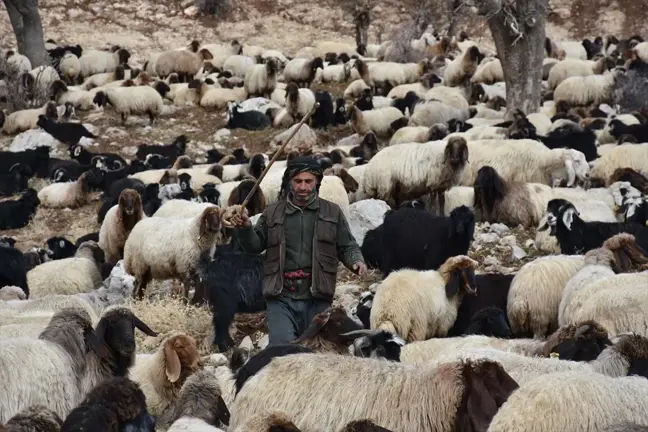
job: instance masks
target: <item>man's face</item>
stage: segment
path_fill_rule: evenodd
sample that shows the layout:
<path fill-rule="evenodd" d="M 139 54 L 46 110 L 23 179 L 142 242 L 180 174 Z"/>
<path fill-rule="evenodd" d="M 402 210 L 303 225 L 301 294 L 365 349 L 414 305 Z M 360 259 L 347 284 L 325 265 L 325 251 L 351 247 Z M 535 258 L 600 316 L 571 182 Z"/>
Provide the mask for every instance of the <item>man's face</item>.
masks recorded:
<path fill-rule="evenodd" d="M 316 186 L 317 182 L 317 177 L 313 174 L 308 172 L 304 172 L 297 175 L 291 179 L 292 188 L 295 192 L 295 200 L 298 202 L 303 203 L 307 201 L 311 193 Z"/>

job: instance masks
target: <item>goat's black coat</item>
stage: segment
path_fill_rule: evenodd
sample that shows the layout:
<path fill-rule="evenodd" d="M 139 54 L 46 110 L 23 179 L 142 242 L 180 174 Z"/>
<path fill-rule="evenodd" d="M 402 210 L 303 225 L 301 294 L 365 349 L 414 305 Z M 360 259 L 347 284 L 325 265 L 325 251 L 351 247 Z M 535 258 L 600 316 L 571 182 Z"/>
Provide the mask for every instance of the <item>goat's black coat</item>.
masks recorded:
<path fill-rule="evenodd" d="M 218 204 L 218 202 L 220 195 L 220 191 L 216 187 L 215 183 L 207 183 L 203 185 L 201 192 L 198 195 L 198 202 L 206 202 L 214 204 Z"/>
<path fill-rule="evenodd" d="M 155 145 L 143 144 L 139 145 L 136 154 L 137 159 L 144 161 L 149 154 L 157 154 L 167 158 L 171 159 L 172 163 L 180 156 L 185 154 L 186 145 L 190 140 L 184 135 L 178 135 L 171 144 L 165 145 Z"/>
<path fill-rule="evenodd" d="M 93 241 L 98 242 L 99 236 L 99 232 L 93 232 L 84 235 L 76 239 L 75 245 L 78 249 L 78 246 L 82 243 L 86 241 Z"/>
<path fill-rule="evenodd" d="M 551 234 L 556 237 L 561 249 L 561 253 L 570 255 L 583 254 L 590 250 L 598 248 L 609 238 L 620 233 L 628 233 L 634 235 L 637 246 L 648 251 L 648 228 L 635 223 L 599 222 L 585 222 L 579 216 L 573 204 L 563 199 L 554 199 L 548 202 L 547 210 L 557 218 L 555 227 L 551 227 Z M 573 217 L 569 230 L 565 224 L 563 218 L 566 213 L 573 211 Z M 545 224 L 541 229 L 549 227 Z"/>
<path fill-rule="evenodd" d="M 238 105 L 233 105 L 229 111 L 229 117 L 227 125 L 228 129 L 233 129 L 240 128 L 248 130 L 262 130 L 271 127 L 272 123 L 269 117 L 264 113 L 254 110 L 240 112 Z"/>
<path fill-rule="evenodd" d="M 487 307 L 476 312 L 471 319 L 467 328 L 463 331 L 462 335 L 483 335 L 491 337 L 504 338 L 510 338 L 512 334 L 506 313 L 502 309 L 495 307 Z"/>
<path fill-rule="evenodd" d="M 46 241 L 47 248 L 52 252 L 51 258 L 55 260 L 73 257 L 76 254 L 77 246 L 68 240 L 63 237 L 57 236 L 50 238 Z"/>
<path fill-rule="evenodd" d="M 241 251 L 235 236 L 229 245 L 218 246 L 212 260 L 206 264 L 205 290 L 207 299 L 213 314 L 214 336 L 214 344 L 218 346 L 219 351 L 224 352 L 232 346 L 233 342 L 228 332 L 228 328 L 233 321 L 235 314 L 240 312 L 247 313 L 258 312 L 265 309 L 265 300 L 262 294 L 263 272 L 263 261 L 261 255 L 245 253 Z"/>
<path fill-rule="evenodd" d="M 0 287 L 9 286 L 16 286 L 22 289 L 26 296 L 29 297 L 29 291 L 26 274 L 27 272 L 25 260 L 22 252 L 12 246 L 9 246 L 4 243 L 0 243 Z"/>
<path fill-rule="evenodd" d="M 50 180 L 57 182 L 66 182 L 75 181 L 85 172 L 91 169 L 92 165 L 84 165 L 75 160 L 61 159 L 51 158 L 49 162 L 48 173 Z"/>
<path fill-rule="evenodd" d="M 648 124 L 641 124 L 626 125 L 621 121 L 617 119 L 610 120 L 609 128 L 609 132 L 613 137 L 618 138 L 626 134 L 634 136 L 637 140 L 637 142 L 642 143 L 648 142 Z"/>
<path fill-rule="evenodd" d="M 570 127 L 562 126 L 550 132 L 545 136 L 538 137 L 548 149 L 565 148 L 570 148 L 582 152 L 588 162 L 592 161 L 599 157 L 597 152 L 596 139 L 595 133 L 591 130 L 586 128 L 581 130 L 574 130 Z"/>
<path fill-rule="evenodd" d="M 68 151 L 71 158 L 78 161 L 81 165 L 91 165 L 97 167 L 100 160 L 106 168 L 112 171 L 125 171 L 128 166 L 127 162 L 120 156 L 114 153 L 94 153 L 90 152 L 81 146 L 79 145 L 73 145 L 69 147 Z"/>
<path fill-rule="evenodd" d="M 49 173 L 48 168 L 50 156 L 49 157 L 50 148 L 46 146 L 42 146 L 32 150 L 26 150 L 18 152 L 0 151 L 0 173 L 7 173 L 15 164 L 20 163 L 30 167 L 37 177 L 42 178 L 47 178 Z"/>
<path fill-rule="evenodd" d="M 271 362 L 275 358 L 293 354 L 310 353 L 315 353 L 312 349 L 293 344 L 287 344 L 283 345 L 276 345 L 267 347 L 248 359 L 248 361 L 240 368 L 236 372 L 235 386 L 236 388 L 236 393 L 237 395 L 247 380 L 257 374 L 260 370 Z"/>
<path fill-rule="evenodd" d="M 97 216 L 98 223 L 102 223 L 109 209 L 118 203 L 120 194 L 126 189 L 132 189 L 139 193 L 142 198 L 142 202 L 144 205 L 144 198 L 146 186 L 143 182 L 137 179 L 125 177 L 117 180 L 108 185 L 107 189 L 102 196 L 102 204 L 98 212 L 98 218 Z"/>
<path fill-rule="evenodd" d="M 155 183 L 156 184 L 150 184 L 146 186 L 144 193 L 142 197 L 143 210 L 146 215 L 150 217 L 159 209 L 162 204 L 161 200 L 158 195 L 159 193 L 159 184 Z"/>
<path fill-rule="evenodd" d="M 89 131 L 86 127 L 79 123 L 59 123 L 43 115 L 39 115 L 37 123 L 37 126 L 41 128 L 57 140 L 70 146 L 78 144 L 82 137 L 95 138 L 97 137 Z"/>
<path fill-rule="evenodd" d="M 382 224 L 366 233 L 361 246 L 361 250 L 364 260 L 368 267 L 376 269 L 381 267 L 383 248 L 383 242 L 382 238 L 384 229 Z"/>
<path fill-rule="evenodd" d="M 30 188 L 23 192 L 18 200 L 8 200 L 0 202 L 0 230 L 5 230 L 23 228 L 28 224 L 35 213 L 40 201 L 37 196 L 37 193 L 34 189 Z"/>
<path fill-rule="evenodd" d="M 457 317 L 453 326 L 448 332 L 448 336 L 457 336 L 465 334 L 467 328 L 469 327 L 474 316 L 486 308 L 492 307 L 506 311 L 508 294 L 514 275 L 506 275 L 494 273 L 475 275 L 475 281 L 477 290 L 477 294 L 473 296 L 464 296 L 464 297 L 458 310 Z"/>
<path fill-rule="evenodd" d="M 335 109 L 332 96 L 328 91 L 319 91 L 315 93 L 315 100 L 319 105 L 312 117 L 312 126 L 315 128 L 324 128 L 330 126 L 335 125 Z"/>
<path fill-rule="evenodd" d="M 382 271 L 385 278 L 392 272 L 404 268 L 423 270 L 437 270 L 449 257 L 467 254 L 471 242 L 473 238 L 475 223 L 473 212 L 465 205 L 452 210 L 449 217 L 433 215 L 426 211 L 411 207 L 401 208 L 385 216 L 383 238 Z"/>
<path fill-rule="evenodd" d="M 28 188 L 28 181 L 32 174 L 32 170 L 27 165 L 21 164 L 17 164 L 12 167 L 8 173 L 0 173 L 0 196 L 10 196 L 16 193 L 24 191 Z"/>
<path fill-rule="evenodd" d="M 344 125 L 347 121 L 347 117 L 345 101 L 343 98 L 337 98 L 335 105 L 335 112 L 334 114 L 335 124 L 340 125 Z"/>

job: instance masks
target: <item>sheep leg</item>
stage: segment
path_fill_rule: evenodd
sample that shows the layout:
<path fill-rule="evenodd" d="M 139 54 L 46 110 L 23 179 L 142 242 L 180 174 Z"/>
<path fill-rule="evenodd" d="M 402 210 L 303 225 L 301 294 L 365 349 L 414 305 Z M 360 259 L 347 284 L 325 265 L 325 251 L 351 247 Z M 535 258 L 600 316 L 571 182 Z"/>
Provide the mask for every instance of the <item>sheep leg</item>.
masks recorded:
<path fill-rule="evenodd" d="M 135 293 L 137 300 L 142 300 L 144 296 L 144 293 L 146 289 L 146 285 L 147 285 L 151 278 L 151 276 L 150 271 L 148 271 L 144 274 L 136 281 L 134 295 Z"/>
<path fill-rule="evenodd" d="M 153 125 L 155 118 L 154 113 L 153 115 L 152 111 L 148 111 L 149 121 L 150 119 L 150 124 Z"/>
<path fill-rule="evenodd" d="M 445 190 L 441 189 L 437 191 L 437 209 L 439 217 L 444 215 L 445 197 L 444 191 Z"/>
<path fill-rule="evenodd" d="M 126 126 L 126 123 L 127 115 L 124 113 L 121 114 L 122 125 L 125 126 Z"/>

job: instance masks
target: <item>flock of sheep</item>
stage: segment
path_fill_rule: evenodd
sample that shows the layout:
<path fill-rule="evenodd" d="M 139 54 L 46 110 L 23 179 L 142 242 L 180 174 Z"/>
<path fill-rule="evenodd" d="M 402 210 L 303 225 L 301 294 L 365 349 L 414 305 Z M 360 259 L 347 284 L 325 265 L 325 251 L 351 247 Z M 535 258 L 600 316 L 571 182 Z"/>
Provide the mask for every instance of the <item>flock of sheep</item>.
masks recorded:
<path fill-rule="evenodd" d="M 52 65 L 32 68 L 27 57 L 9 50 L 0 84 L 0 98 L 22 93 L 32 107 L 0 115 L 0 131 L 9 136 L 40 128 L 66 149 L 69 158 L 55 158 L 47 145 L 0 155 L 0 230 L 26 230 L 40 207 L 62 211 L 91 205 L 94 192 L 101 191 L 96 230 L 73 241 L 58 235 L 26 251 L 10 236 L 0 236 L 0 431 L 231 431 L 240 432 L 499 431 L 648 432 L 648 110 L 625 113 L 614 103 L 618 81 L 648 78 L 648 43 L 638 36 L 620 40 L 612 36 L 579 42 L 546 40 L 542 108 L 536 113 L 515 112 L 506 118 L 506 92 L 500 59 L 463 33 L 451 38 L 426 33 L 407 48 L 411 63 L 398 63 L 399 50 L 394 42 L 363 46 L 324 41 L 293 54 L 232 42 L 190 45 L 150 55 L 139 69 L 131 64 L 128 48 L 92 49 L 46 41 Z M 384 276 L 366 292 L 339 287 L 332 308 L 316 316 L 307 331 L 290 345 L 264 347 L 258 352 L 235 346 L 230 330 L 236 313 L 264 311 L 262 258 L 241 251 L 226 208 L 243 202 L 277 150 L 317 102 L 318 108 L 271 167 L 246 206 L 256 216 L 277 199 L 287 159 L 311 153 L 326 171 L 319 195 L 339 205 L 349 220 L 353 203 L 374 199 L 390 205 L 381 224 L 367 232 L 361 244 L 366 262 Z M 140 144 L 132 160 L 118 153 L 96 152 L 86 144 L 99 136 L 72 118 L 75 113 L 94 111 L 117 114 L 124 127 L 131 116 L 145 116 L 156 129 L 169 104 L 227 111 L 227 128 L 253 130 L 280 129 L 267 153 L 250 154 L 243 147 L 224 152 L 216 148 L 191 159 L 191 138 L 182 134 L 166 145 Z M 213 343 L 223 355 L 200 356 L 196 339 L 180 331 L 165 334 L 154 354 L 136 354 L 136 331 L 155 338 L 159 335 L 124 303 L 150 295 L 150 281 L 180 279 L 187 301 L 209 304 L 213 315 Z M 534 245 L 543 256 L 526 264 L 514 274 L 478 273 L 479 262 L 468 256 L 477 224 L 485 221 L 537 231 Z M 321 142 L 317 130 L 349 128 L 353 133 L 330 145 Z M 332 82 L 347 86 L 342 95 L 325 90 Z M 32 179 L 45 179 L 49 184 L 35 191 Z"/>

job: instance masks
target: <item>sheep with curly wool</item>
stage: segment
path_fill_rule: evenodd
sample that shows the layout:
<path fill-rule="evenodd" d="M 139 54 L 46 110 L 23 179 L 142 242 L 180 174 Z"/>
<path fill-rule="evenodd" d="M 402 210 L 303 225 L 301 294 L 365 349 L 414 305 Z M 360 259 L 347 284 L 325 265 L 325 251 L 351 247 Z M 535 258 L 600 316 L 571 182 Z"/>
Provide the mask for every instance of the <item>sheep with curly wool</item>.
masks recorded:
<path fill-rule="evenodd" d="M 502 65 L 500 60 L 496 58 L 485 59 L 479 63 L 470 80 L 474 83 L 481 83 L 491 85 L 495 83 L 504 81 L 504 75 Z"/>
<path fill-rule="evenodd" d="M 527 337 L 544 338 L 558 328 L 558 309 L 566 283 L 585 265 L 584 257 L 580 256 L 557 255 L 553 256 L 541 257 L 522 266 L 512 281 L 507 300 L 507 314 L 513 334 L 519 337 Z"/>
<path fill-rule="evenodd" d="M 314 80 L 317 69 L 319 68 L 324 69 L 324 64 L 321 57 L 316 57 L 311 59 L 295 58 L 289 61 L 286 65 L 283 72 L 284 80 L 288 83 L 296 83 L 298 86 L 309 87 Z"/>
<path fill-rule="evenodd" d="M 27 407 L 40 404 L 54 411 L 63 419 L 71 410 L 81 402 L 82 398 L 100 382 L 115 376 L 125 376 L 133 362 L 135 347 L 134 332 L 136 327 L 152 336 L 157 336 L 127 308 L 112 307 L 105 312 L 94 330 L 88 313 L 79 309 L 65 309 L 55 313 L 50 322 L 38 339 L 19 338 L 0 340 L 0 363 L 8 366 L 0 371 L 5 391 L 0 394 L 0 422 L 4 422 Z M 29 368 L 30 373 L 21 375 L 7 372 L 19 366 Z"/>
<path fill-rule="evenodd" d="M 229 423 L 230 413 L 225 401 L 225 396 L 218 379 L 212 371 L 206 369 L 189 376 L 183 385 L 169 410 L 158 418 L 158 424 L 163 427 L 168 427 L 168 432 L 218 432 L 222 430 L 218 427 L 226 428 Z"/>
<path fill-rule="evenodd" d="M 58 113 L 55 102 L 49 101 L 39 108 L 19 110 L 14 112 L 7 116 L 4 112 L 0 111 L 0 130 L 8 135 L 12 135 L 32 129 L 38 128 L 37 122 L 40 115 L 44 115 L 51 118 L 58 119 Z"/>
<path fill-rule="evenodd" d="M 157 351 L 152 354 L 141 354 L 136 357 L 135 363 L 130 371 L 129 375 L 140 387 L 144 393 L 149 411 L 154 415 L 158 416 L 165 412 L 174 402 L 187 378 L 201 369 L 203 365 L 198 353 L 195 340 L 189 336 L 182 333 L 174 333 L 162 341 Z"/>
<path fill-rule="evenodd" d="M 38 192 L 38 198 L 44 207 L 55 208 L 77 208 L 86 204 L 90 201 L 91 187 L 94 175 L 89 171 L 82 174 L 75 182 L 59 183 L 53 183 L 45 187 Z"/>
<path fill-rule="evenodd" d="M 197 216 L 185 219 L 169 219 L 155 216 L 141 221 L 133 228 L 124 248 L 124 263 L 126 272 L 136 277 L 136 294 L 139 298 L 143 297 L 147 284 L 152 279 L 179 278 L 185 279 L 185 297 L 188 293 L 189 286 L 188 282 L 202 253 L 207 252 L 213 253 L 215 247 L 221 231 L 221 210 L 217 207 L 213 206 L 204 210 Z"/>
<path fill-rule="evenodd" d="M 593 104 L 609 103 L 612 99 L 616 81 L 622 72 L 615 70 L 600 75 L 578 76 L 570 77 L 561 82 L 554 90 L 554 100 L 558 103 L 564 101 L 576 106 L 585 106 Z"/>
<path fill-rule="evenodd" d="M 32 296 L 40 297 L 50 294 L 73 294 L 91 291 L 101 284 L 100 266 L 103 261 L 103 252 L 95 242 L 89 241 L 80 245 L 76 252 L 74 257 L 46 262 L 34 268 L 27 273 L 27 280 Z"/>
<path fill-rule="evenodd" d="M 74 53 L 70 52 L 66 52 L 60 59 L 58 68 L 60 72 L 61 77 L 66 80 L 70 83 L 74 83 L 81 72 L 81 66 L 79 58 Z"/>
<path fill-rule="evenodd" d="M 102 382 L 89 392 L 82 402 L 69 413 L 62 425 L 61 432 L 72 432 L 88 430 L 117 430 L 147 432 L 155 432 L 155 420 L 149 413 L 147 409 L 147 402 L 144 394 L 138 385 L 126 377 L 115 377 Z"/>
<path fill-rule="evenodd" d="M 0 431 L 5 432 L 19 432 L 23 431 L 44 432 L 60 432 L 63 422 L 57 413 L 49 409 L 42 405 L 33 405 L 28 407 L 10 419 L 4 426 L 0 425 Z"/>
<path fill-rule="evenodd" d="M 247 70 L 244 76 L 244 88 L 249 96 L 257 96 L 271 98 L 274 92 L 277 88 L 277 82 L 278 66 L 276 60 L 271 58 L 264 64 L 256 64 Z"/>
<path fill-rule="evenodd" d="M 580 371 L 552 373 L 538 377 L 521 386 L 507 401 L 493 417 L 488 430 L 492 432 L 505 432 L 513 430 L 524 432 L 538 432 L 550 430 L 568 430 L 576 432 L 598 432 L 609 426 L 625 421 L 638 423 L 643 425 L 648 424 L 648 406 L 646 402 L 648 395 L 648 384 L 644 377 L 628 377 L 616 378 Z M 577 393 L 579 397 L 571 397 Z"/>
<path fill-rule="evenodd" d="M 410 366 L 374 359 L 364 359 L 347 356 L 312 354 L 296 354 L 275 359 L 247 382 L 234 401 L 230 426 L 235 430 L 257 412 L 284 411 L 297 427 L 304 432 L 337 431 L 358 418 L 368 418 L 388 429 L 406 431 L 436 430 L 440 431 L 462 430 L 474 421 L 487 423 L 518 385 L 494 362 L 462 362 L 449 363 L 435 369 L 425 366 L 415 369 Z M 373 395 L 370 403 L 358 402 L 357 391 Z M 348 378 L 343 384 L 330 378 L 341 374 Z M 468 401 L 480 397 L 479 408 L 475 408 Z M 308 389 L 296 383 L 310 382 Z M 432 395 L 445 394 L 443 401 Z M 394 394 L 401 394 L 394 406 Z M 331 410 L 335 410 L 336 416 L 327 415 Z M 393 407 L 386 411 L 385 406 Z"/>
<path fill-rule="evenodd" d="M 393 207 L 404 201 L 417 198 L 428 193 L 437 193 L 438 209 L 444 209 L 444 191 L 457 184 L 458 180 L 468 163 L 469 154 L 467 142 L 462 138 L 451 138 L 447 142 L 439 141 L 422 144 L 417 143 L 401 144 L 387 147 L 378 152 L 368 163 L 364 173 L 363 188 L 367 197 L 381 199 Z"/>
<path fill-rule="evenodd" d="M 162 113 L 163 107 L 163 101 L 161 93 L 152 87 L 144 85 L 145 86 L 134 86 L 107 88 L 96 93 L 92 102 L 101 107 L 111 105 L 115 111 L 121 116 L 122 124 L 125 125 L 128 115 L 140 115 L 147 114 L 151 124 Z"/>
<path fill-rule="evenodd" d="M 138 222 L 147 217 L 143 212 L 141 197 L 138 192 L 132 189 L 125 189 L 120 193 L 117 205 L 112 207 L 107 213 L 100 230 L 99 235 L 99 245 L 104 252 L 106 262 L 116 264 L 123 256 L 123 249 L 126 241 L 132 229 Z"/>
<path fill-rule="evenodd" d="M 22 288 L 17 286 L 9 285 L 4 285 L 0 290 L 0 301 L 7 302 L 11 300 L 26 300 L 26 295 Z"/>
<path fill-rule="evenodd" d="M 127 64 L 131 56 L 127 49 L 120 48 L 114 51 L 94 50 L 85 49 L 79 59 L 81 70 L 80 77 L 88 77 L 95 74 L 102 73 L 111 72 L 115 70 L 117 66 Z"/>
<path fill-rule="evenodd" d="M 443 337 L 453 325 L 465 291 L 468 295 L 474 295 L 474 270 L 476 262 L 464 255 L 450 257 L 438 270 L 419 271 L 407 269 L 399 270 L 391 274 L 381 283 L 376 292 L 370 316 L 371 328 L 389 331 L 397 334 L 409 342 L 427 339 L 431 337 Z"/>

